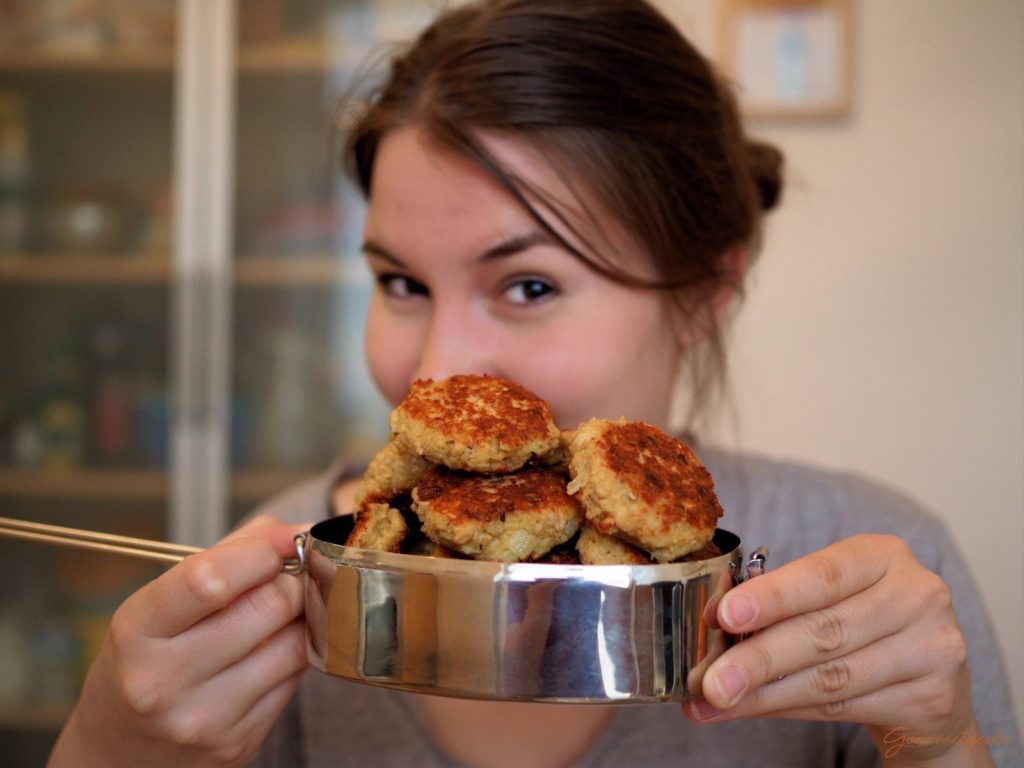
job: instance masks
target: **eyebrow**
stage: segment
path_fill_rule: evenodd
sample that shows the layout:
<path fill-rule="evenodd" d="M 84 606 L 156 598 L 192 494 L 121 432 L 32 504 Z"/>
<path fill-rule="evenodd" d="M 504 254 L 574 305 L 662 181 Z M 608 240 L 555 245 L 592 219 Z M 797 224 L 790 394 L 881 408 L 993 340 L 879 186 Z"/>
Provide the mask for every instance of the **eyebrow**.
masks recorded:
<path fill-rule="evenodd" d="M 476 259 L 481 262 L 487 262 L 515 255 L 538 245 L 552 244 L 552 239 L 542 232 L 534 231 L 508 238 L 497 243 L 488 248 Z M 372 239 L 366 239 L 362 245 L 362 252 L 369 256 L 374 256 L 400 268 L 406 268 L 405 264 L 396 256 L 387 249 Z"/>

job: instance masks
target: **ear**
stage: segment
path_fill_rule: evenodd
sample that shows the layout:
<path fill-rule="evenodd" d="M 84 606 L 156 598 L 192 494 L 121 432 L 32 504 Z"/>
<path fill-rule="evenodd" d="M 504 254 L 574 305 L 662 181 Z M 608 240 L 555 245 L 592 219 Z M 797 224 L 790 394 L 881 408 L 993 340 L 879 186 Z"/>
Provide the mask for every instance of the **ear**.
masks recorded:
<path fill-rule="evenodd" d="M 705 293 L 693 296 L 693 303 L 688 313 L 676 305 L 672 310 L 673 332 L 681 349 L 686 349 L 704 340 L 712 330 L 720 325 L 736 302 L 741 293 L 748 259 L 748 250 L 746 244 L 735 244 L 721 255 L 721 276 L 717 284 L 709 287 Z"/>

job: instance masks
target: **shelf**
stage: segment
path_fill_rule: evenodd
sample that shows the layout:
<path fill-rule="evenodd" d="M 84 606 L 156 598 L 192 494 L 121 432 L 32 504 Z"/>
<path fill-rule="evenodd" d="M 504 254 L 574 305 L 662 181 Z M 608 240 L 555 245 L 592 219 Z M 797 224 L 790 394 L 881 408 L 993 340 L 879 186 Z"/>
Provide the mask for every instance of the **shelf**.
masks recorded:
<path fill-rule="evenodd" d="M 42 499 L 67 498 L 84 501 L 110 501 L 156 503 L 165 503 L 169 495 L 169 475 L 164 471 L 141 469 L 98 469 L 89 468 L 58 470 L 13 469 L 0 469 L 0 495 L 25 499 Z M 230 492 L 233 501 L 254 503 L 265 499 L 316 474 L 316 470 L 301 471 L 243 470 L 232 474 Z"/>
<path fill-rule="evenodd" d="M 86 256 L 54 254 L 13 255 L 0 253 L 0 283 L 29 284 L 114 285 L 137 284 L 162 284 L 169 282 L 172 272 L 170 260 L 166 256 L 105 255 Z M 243 256 L 234 263 L 234 275 L 238 287 L 311 286 L 327 287 L 342 284 L 356 284 L 368 281 L 368 273 L 361 260 L 323 255 L 305 255 L 290 257 L 268 256 Z"/>
<path fill-rule="evenodd" d="M 0 71 L 39 73 L 116 73 L 120 74 L 139 73 L 171 73 L 174 68 L 174 52 L 172 48 L 158 49 L 125 49 L 63 50 L 35 46 L 27 47 L 0 48 Z"/>
<path fill-rule="evenodd" d="M 34 499 L 41 498 L 72 498 L 85 501 L 123 501 L 162 502 L 166 500 L 169 490 L 169 474 L 158 470 L 130 469 L 76 469 L 56 470 L 10 469 L 0 469 L 0 496 L 11 496 Z"/>
<path fill-rule="evenodd" d="M 151 284 L 166 283 L 170 274 L 170 260 L 165 256 L 105 255 L 64 255 L 60 254 L 44 255 L 16 255 L 0 253 L 0 283 L 45 284 L 49 283 L 86 284 Z"/>
<path fill-rule="evenodd" d="M 344 50 L 331 48 L 316 40 L 307 40 L 297 39 L 268 44 L 247 44 L 239 49 L 238 60 L 239 70 L 244 73 L 259 74 L 317 74 L 332 70 L 351 68 L 364 61 L 366 51 L 350 49 Z"/>
<path fill-rule="evenodd" d="M 12 72 L 65 74 L 69 73 L 154 74 L 171 74 L 175 68 L 175 52 L 173 48 L 139 49 L 104 48 L 93 50 L 64 50 L 27 47 L 0 48 L 0 71 Z M 238 70 L 244 74 L 318 74 L 331 70 L 353 67 L 365 59 L 365 51 L 333 49 L 316 40 L 297 39 L 265 44 L 245 44 L 238 51 Z"/>

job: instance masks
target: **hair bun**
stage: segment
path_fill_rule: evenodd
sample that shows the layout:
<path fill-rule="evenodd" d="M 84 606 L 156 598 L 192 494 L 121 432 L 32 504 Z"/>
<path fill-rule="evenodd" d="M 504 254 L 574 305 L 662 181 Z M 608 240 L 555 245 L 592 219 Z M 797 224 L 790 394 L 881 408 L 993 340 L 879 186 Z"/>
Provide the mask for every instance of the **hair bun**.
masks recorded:
<path fill-rule="evenodd" d="M 757 189 L 761 207 L 763 211 L 770 211 L 780 202 L 784 183 L 783 176 L 784 156 L 775 146 L 763 142 L 748 140 L 746 144 L 747 163 L 753 180 Z"/>

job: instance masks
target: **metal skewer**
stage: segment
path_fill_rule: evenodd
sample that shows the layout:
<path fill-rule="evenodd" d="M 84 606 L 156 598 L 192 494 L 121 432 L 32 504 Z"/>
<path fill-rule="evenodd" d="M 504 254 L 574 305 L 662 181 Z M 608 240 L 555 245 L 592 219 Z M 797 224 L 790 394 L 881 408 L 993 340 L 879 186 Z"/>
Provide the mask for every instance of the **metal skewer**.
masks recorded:
<path fill-rule="evenodd" d="M 0 537 L 39 542 L 74 548 L 120 554 L 155 561 L 172 564 L 179 562 L 188 556 L 203 551 L 203 548 L 66 527 L 0 517 Z M 296 550 L 300 557 L 285 559 L 282 568 L 283 573 L 299 574 L 304 568 L 301 548 Z"/>

